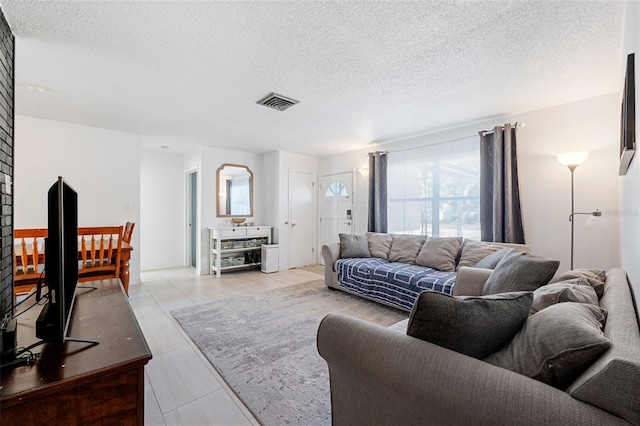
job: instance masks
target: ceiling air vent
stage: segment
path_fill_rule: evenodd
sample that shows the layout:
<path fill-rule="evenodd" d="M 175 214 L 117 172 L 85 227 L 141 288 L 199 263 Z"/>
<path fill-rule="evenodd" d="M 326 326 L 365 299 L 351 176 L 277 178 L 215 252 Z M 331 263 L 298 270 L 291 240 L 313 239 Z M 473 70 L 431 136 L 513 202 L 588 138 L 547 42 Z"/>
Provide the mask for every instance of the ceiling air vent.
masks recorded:
<path fill-rule="evenodd" d="M 256 103 L 281 111 L 283 111 L 299 102 L 290 98 L 277 94 L 272 92 L 268 95 Z"/>

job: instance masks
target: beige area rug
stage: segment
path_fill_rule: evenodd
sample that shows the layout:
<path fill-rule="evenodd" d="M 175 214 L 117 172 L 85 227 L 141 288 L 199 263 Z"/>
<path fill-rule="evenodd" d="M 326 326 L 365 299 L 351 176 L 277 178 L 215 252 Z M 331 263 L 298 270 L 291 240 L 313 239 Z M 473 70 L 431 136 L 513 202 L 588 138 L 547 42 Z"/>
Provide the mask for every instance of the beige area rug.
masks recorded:
<path fill-rule="evenodd" d="M 294 268 L 296 269 L 300 269 L 315 273 L 320 275 L 324 275 L 324 265 L 318 264 L 314 264 L 312 265 L 305 265 L 300 267 Z"/>
<path fill-rule="evenodd" d="M 340 291 L 329 290 L 321 279 L 278 289 L 256 296 L 236 297 L 171 311 L 186 332 L 262 425 L 331 425 L 328 367 L 317 351 L 316 342 L 317 329 L 322 318 L 329 313 L 343 313 L 386 326 L 406 318 L 408 314 Z"/>

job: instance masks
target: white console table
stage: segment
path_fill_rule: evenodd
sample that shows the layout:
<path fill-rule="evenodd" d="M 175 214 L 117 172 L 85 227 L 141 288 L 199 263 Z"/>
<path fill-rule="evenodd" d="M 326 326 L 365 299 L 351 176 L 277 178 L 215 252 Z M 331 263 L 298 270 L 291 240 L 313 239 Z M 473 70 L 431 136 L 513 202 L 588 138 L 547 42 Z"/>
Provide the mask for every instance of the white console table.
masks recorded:
<path fill-rule="evenodd" d="M 221 272 L 226 271 L 261 266 L 260 257 L 262 244 L 271 244 L 271 236 L 273 226 L 238 226 L 236 227 L 223 227 L 217 228 L 209 227 L 210 235 L 210 273 L 220 277 Z"/>

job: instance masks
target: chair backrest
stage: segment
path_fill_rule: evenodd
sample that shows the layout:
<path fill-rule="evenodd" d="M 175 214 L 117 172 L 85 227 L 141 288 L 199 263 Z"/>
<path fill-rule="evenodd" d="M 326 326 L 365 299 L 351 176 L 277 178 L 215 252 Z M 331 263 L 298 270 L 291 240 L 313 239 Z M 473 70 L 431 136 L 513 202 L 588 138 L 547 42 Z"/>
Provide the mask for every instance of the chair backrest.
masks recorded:
<path fill-rule="evenodd" d="M 135 227 L 135 223 L 131 222 L 127 222 L 124 228 L 123 241 L 129 244 L 131 243 L 131 240 L 134 227 Z"/>
<path fill-rule="evenodd" d="M 111 226 L 109 227 L 83 227 L 78 229 L 78 234 L 80 247 L 78 276 L 80 282 L 103 279 L 114 278 L 119 278 L 120 272 L 120 266 L 121 250 L 123 238 L 123 226 Z"/>
<path fill-rule="evenodd" d="M 44 270 L 44 240 L 47 236 L 49 230 L 37 228 L 38 229 L 14 229 L 14 281 L 19 285 L 25 283 L 36 283 Z"/>

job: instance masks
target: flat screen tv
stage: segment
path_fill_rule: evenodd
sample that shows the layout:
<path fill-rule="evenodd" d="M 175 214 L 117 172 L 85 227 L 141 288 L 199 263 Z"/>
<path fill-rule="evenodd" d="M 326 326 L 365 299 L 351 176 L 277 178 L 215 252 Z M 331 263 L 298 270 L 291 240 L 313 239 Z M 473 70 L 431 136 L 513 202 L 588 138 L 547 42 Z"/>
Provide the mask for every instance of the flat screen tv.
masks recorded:
<path fill-rule="evenodd" d="M 634 69 L 635 67 L 634 54 L 632 53 L 627 56 L 627 58 L 621 115 L 620 138 L 620 160 L 619 175 L 626 175 L 628 169 L 636 149 L 635 130 L 635 77 Z"/>
<path fill-rule="evenodd" d="M 45 241 L 45 284 L 48 288 L 48 300 L 36 323 L 36 336 L 46 342 L 62 343 L 71 339 L 67 338 L 67 330 L 74 302 L 75 292 L 78 280 L 78 199 L 76 191 L 60 176 L 48 191 L 48 235 Z"/>

